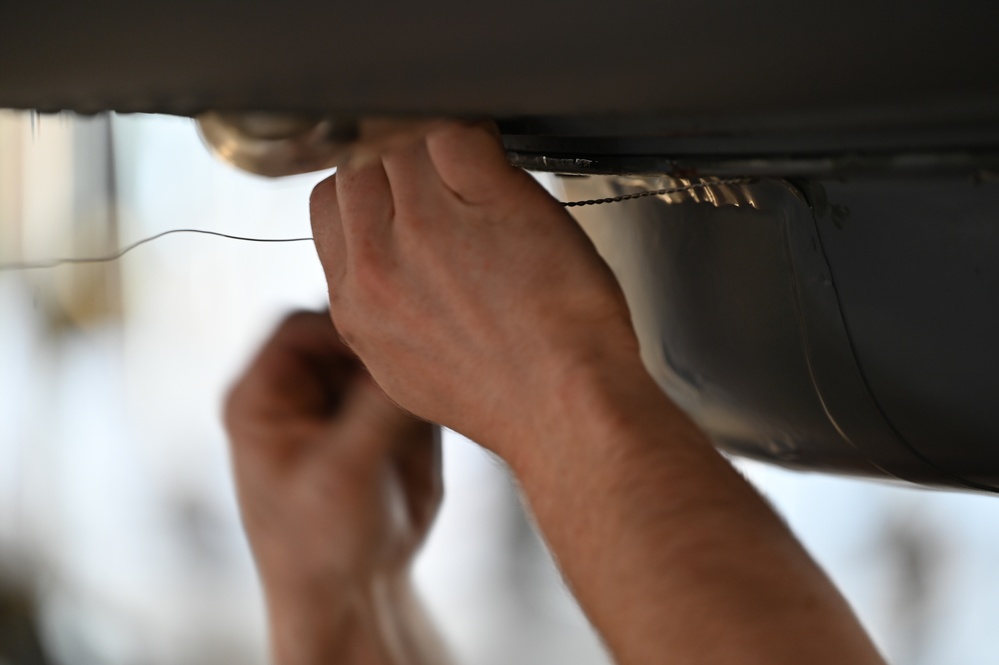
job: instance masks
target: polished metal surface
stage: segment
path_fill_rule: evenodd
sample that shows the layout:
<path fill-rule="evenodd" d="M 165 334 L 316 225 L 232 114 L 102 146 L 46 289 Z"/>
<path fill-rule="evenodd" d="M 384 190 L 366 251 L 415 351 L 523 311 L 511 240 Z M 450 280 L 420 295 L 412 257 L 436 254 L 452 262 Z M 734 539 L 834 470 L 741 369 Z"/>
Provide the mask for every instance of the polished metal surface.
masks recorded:
<path fill-rule="evenodd" d="M 323 170 L 334 167 L 350 159 L 376 155 L 400 143 L 417 138 L 434 127 L 435 120 L 416 118 L 357 118 L 288 113 L 230 113 L 208 112 L 197 116 L 198 129 L 206 145 L 220 159 L 251 173 L 271 177 L 277 177 Z"/>
<path fill-rule="evenodd" d="M 922 484 L 994 491 L 999 485 L 999 353 L 999 274 L 991 257 L 999 255 L 999 186 L 964 177 L 791 183 L 776 178 L 726 186 L 713 179 L 612 176 L 562 177 L 565 198 L 604 198 L 644 190 L 702 182 L 705 186 L 674 194 L 572 210 L 622 284 L 637 329 L 646 366 L 665 391 L 700 424 L 723 450 L 794 468 L 906 480 Z"/>

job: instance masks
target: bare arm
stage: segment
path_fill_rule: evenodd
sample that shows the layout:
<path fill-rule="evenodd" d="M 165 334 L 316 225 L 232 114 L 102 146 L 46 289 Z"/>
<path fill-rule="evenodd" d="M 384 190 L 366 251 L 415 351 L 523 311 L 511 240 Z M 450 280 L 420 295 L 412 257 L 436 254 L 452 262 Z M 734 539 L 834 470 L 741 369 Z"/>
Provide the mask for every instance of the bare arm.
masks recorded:
<path fill-rule="evenodd" d="M 841 596 L 762 499 L 708 443 L 702 433 L 635 368 L 631 384 L 618 390 L 612 382 L 628 378 L 581 380 L 553 411 L 565 408 L 562 425 L 544 432 L 546 442 L 534 441 L 531 454 L 517 462 L 518 473 L 541 526 L 579 600 L 621 664 L 660 663 L 878 663 L 882 662 Z"/>
<path fill-rule="evenodd" d="M 241 511 L 266 596 L 273 656 L 276 665 L 416 665 L 445 663 L 443 650 L 413 591 L 409 572 L 411 561 L 434 519 L 441 495 L 439 433 L 435 427 L 406 414 L 388 400 L 349 350 L 340 341 L 326 313 L 298 312 L 284 321 L 231 391 L 225 411 Z"/>
<path fill-rule="evenodd" d="M 316 188 L 312 202 L 313 228 L 330 287 L 330 306 L 344 336 L 388 394 L 411 412 L 459 430 L 506 458 L 521 481 L 538 521 L 582 607 L 622 665 L 661 663 L 882 663 L 879 656 L 841 596 L 762 499 L 709 444 L 703 434 L 658 389 L 643 368 L 625 302 L 611 274 L 573 220 L 531 178 L 507 165 L 500 143 L 486 126 L 452 125 L 377 162 L 346 168 Z"/>

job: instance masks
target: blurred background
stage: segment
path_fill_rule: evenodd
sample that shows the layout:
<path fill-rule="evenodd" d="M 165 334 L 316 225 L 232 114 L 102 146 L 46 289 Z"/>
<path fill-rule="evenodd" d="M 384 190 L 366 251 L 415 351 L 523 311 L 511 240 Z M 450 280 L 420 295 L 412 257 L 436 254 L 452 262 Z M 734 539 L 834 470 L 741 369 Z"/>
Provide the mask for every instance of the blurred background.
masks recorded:
<path fill-rule="evenodd" d="M 0 665 L 182 665 L 268 662 L 262 598 L 239 522 L 219 413 L 223 392 L 275 324 L 289 309 L 323 307 L 327 289 L 311 243 L 255 244 L 199 235 L 173 235 L 139 248 L 114 263 L 0 272 Z M 0 110 L 0 263 L 107 254 L 136 240 L 173 228 L 197 228 L 258 237 L 308 237 L 308 192 L 326 173 L 268 180 L 244 174 L 215 161 L 202 145 L 191 120 L 158 116 L 44 116 Z M 877 642 L 895 665 L 985 664 L 997 662 L 999 646 L 999 498 L 971 494 L 935 492 L 786 471 L 738 461 L 740 468 L 769 498 L 846 595 Z M 446 504 L 416 570 L 420 588 L 461 665 L 610 662 L 566 591 L 502 464 L 457 434 L 445 437 Z"/>

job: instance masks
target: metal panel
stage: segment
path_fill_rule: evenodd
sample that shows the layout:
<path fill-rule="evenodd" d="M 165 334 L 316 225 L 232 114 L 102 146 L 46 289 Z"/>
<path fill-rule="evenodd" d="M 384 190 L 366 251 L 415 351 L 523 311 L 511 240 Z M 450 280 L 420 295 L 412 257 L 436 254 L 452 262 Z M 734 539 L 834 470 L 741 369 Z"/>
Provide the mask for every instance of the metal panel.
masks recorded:
<path fill-rule="evenodd" d="M 797 187 L 779 180 L 702 187 L 677 194 L 580 209 L 574 212 L 622 283 L 634 317 L 647 367 L 660 384 L 726 450 L 796 468 L 896 478 L 923 484 L 983 489 L 999 488 L 999 373 L 999 308 L 996 303 L 999 275 L 984 258 L 999 255 L 999 225 L 989 223 L 988 209 L 999 209 L 999 186 L 977 187 L 970 179 L 825 184 L 831 193 L 814 181 Z M 676 178 L 563 177 L 567 198 L 598 198 L 686 183 Z M 956 214 L 941 216 L 940 205 Z"/>

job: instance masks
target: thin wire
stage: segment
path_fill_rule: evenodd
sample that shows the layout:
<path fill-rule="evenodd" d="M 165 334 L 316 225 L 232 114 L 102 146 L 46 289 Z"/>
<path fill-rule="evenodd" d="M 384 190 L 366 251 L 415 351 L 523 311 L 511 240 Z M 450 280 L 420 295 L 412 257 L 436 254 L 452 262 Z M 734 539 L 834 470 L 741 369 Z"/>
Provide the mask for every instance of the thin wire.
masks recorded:
<path fill-rule="evenodd" d="M 635 193 L 621 195 L 613 197 L 569 202 L 561 202 L 564 207 L 575 207 L 613 203 L 647 197 L 673 194 L 700 188 L 707 188 L 720 185 L 740 184 L 749 182 L 752 178 L 735 178 L 706 181 L 656 190 L 647 190 Z"/>
<path fill-rule="evenodd" d="M 117 260 L 138 247 L 168 235 L 183 233 L 203 234 L 241 241 L 265 243 L 283 243 L 313 241 L 313 237 L 281 238 L 261 238 L 241 236 L 208 230 L 183 228 L 164 231 L 135 242 L 110 255 L 93 257 L 71 258 L 61 258 L 49 260 L 0 264 L 0 272 L 46 269 L 69 264 L 90 264 L 110 262 Z M 656 190 L 649 190 L 607 198 L 565 202 L 559 202 L 565 208 L 613 203 L 653 196 L 665 195 L 714 186 L 747 183 L 750 178 L 735 178 L 701 182 Z"/>
<path fill-rule="evenodd" d="M 209 235 L 235 240 L 265 243 L 278 243 L 312 241 L 312 237 L 288 238 L 260 238 L 240 236 L 213 231 L 197 229 L 173 229 L 158 233 L 154 235 L 135 242 L 110 255 L 94 257 L 72 258 L 62 258 L 43 261 L 0 264 L 0 272 L 7 271 L 19 271 L 51 268 L 67 264 L 89 264 L 115 261 L 135 249 L 147 243 L 168 235 L 182 233 L 189 233 Z"/>

